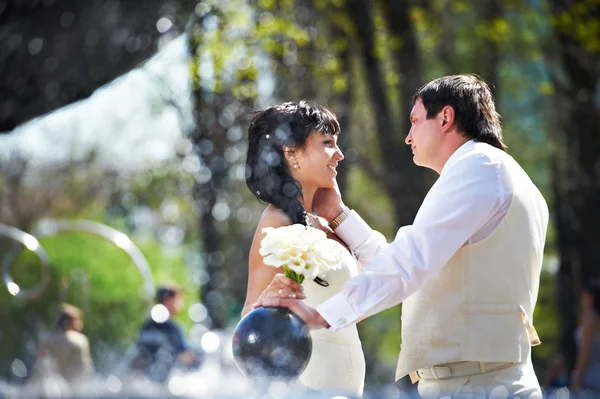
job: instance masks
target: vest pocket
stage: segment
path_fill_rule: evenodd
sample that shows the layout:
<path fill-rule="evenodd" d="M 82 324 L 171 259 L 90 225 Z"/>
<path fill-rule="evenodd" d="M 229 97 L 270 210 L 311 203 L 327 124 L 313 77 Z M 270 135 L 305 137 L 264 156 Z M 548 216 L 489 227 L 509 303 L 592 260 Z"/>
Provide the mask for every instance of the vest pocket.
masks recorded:
<path fill-rule="evenodd" d="M 515 304 L 484 304 L 462 304 L 461 308 L 464 319 L 464 332 L 461 350 L 464 355 L 464 360 L 481 361 L 492 361 L 521 362 L 526 360 L 529 355 L 532 342 L 529 326 L 535 331 L 522 307 Z"/>

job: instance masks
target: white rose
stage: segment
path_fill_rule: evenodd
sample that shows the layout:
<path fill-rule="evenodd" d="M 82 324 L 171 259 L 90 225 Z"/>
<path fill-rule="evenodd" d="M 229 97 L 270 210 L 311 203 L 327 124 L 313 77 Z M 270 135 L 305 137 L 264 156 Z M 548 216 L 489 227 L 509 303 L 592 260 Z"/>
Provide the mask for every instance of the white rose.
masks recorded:
<path fill-rule="evenodd" d="M 315 258 L 319 263 L 322 269 L 326 271 L 340 269 L 342 261 L 341 256 L 343 256 L 341 252 L 342 248 L 340 244 L 333 240 L 329 239 L 314 243 L 311 248 Z"/>
<path fill-rule="evenodd" d="M 304 231 L 300 232 L 300 235 L 302 240 L 311 244 L 321 241 L 326 240 L 327 236 L 325 232 L 321 230 L 308 226 Z"/>
<path fill-rule="evenodd" d="M 289 261 L 285 266 L 299 275 L 306 275 L 305 270 L 306 272 L 306 267 L 309 267 L 308 263 L 307 265 L 305 258 L 304 260 L 302 256 L 294 256 L 296 257 L 291 257 Z"/>
<path fill-rule="evenodd" d="M 318 229 L 297 224 L 289 226 L 285 226 L 277 228 L 266 228 L 261 231 L 266 234 L 261 243 L 259 251 L 265 265 L 277 267 L 283 267 L 307 278 L 312 279 L 326 275 L 328 270 L 333 270 L 341 267 L 341 244 L 327 238 L 326 233 Z"/>

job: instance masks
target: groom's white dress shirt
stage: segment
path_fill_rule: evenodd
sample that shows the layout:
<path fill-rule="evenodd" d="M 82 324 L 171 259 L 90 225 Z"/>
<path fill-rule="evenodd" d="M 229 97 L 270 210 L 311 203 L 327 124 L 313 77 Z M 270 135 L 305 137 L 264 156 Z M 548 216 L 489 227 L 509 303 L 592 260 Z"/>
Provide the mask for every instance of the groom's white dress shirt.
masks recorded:
<path fill-rule="evenodd" d="M 439 178 L 428 193 L 412 225 L 401 227 L 392 243 L 388 244 L 382 235 L 374 231 L 354 212 L 334 231 L 356 255 L 365 270 L 347 283 L 342 291 L 316 308 L 334 330 L 356 322 L 362 316 L 368 316 L 403 302 L 402 347 L 397 374 L 399 378 L 420 368 L 453 361 L 510 362 L 526 362 L 532 344 L 538 343 L 538 338 L 530 322 L 535 304 L 548 217 L 547 206 L 540 193 L 517 163 L 507 154 L 487 144 L 470 141 L 459 148 L 445 164 Z"/>
<path fill-rule="evenodd" d="M 355 322 L 363 315 L 371 315 L 398 304 L 421 287 L 426 280 L 440 270 L 461 246 L 482 240 L 492 232 L 506 213 L 512 198 L 512 189 L 505 173 L 498 163 L 492 162 L 483 154 L 475 155 L 477 143 L 471 140 L 459 148 L 444 165 L 439 178 L 427 195 L 417 214 L 413 224 L 400 228 L 393 242 L 389 245 L 384 236 L 370 228 L 355 211 L 334 231 L 357 256 L 363 267 L 369 266 L 359 276 L 347 283 L 344 291 L 317 307 L 318 311 L 334 330 Z"/>

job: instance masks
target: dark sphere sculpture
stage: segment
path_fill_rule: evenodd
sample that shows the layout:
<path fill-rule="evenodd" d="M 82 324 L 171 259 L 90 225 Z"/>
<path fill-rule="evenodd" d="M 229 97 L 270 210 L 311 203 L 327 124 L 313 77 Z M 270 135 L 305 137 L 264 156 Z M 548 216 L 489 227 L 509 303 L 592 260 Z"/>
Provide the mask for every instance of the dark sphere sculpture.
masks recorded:
<path fill-rule="evenodd" d="M 295 314 L 286 308 L 276 307 L 259 307 L 248 313 L 237 325 L 233 336 L 232 345 L 234 358 L 239 369 L 247 376 L 265 376 L 290 379 L 297 377 L 303 372 L 310 359 L 312 350 L 312 342 L 308 326 Z"/>

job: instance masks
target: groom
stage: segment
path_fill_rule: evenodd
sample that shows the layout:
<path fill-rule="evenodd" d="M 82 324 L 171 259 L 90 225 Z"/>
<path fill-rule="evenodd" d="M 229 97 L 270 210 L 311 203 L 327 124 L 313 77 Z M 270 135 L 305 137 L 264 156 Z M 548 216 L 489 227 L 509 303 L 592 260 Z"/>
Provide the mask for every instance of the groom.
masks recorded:
<path fill-rule="evenodd" d="M 417 214 L 413 224 L 401 227 L 392 243 L 388 244 L 381 234 L 372 230 L 359 216 L 344 205 L 338 191 L 322 192 L 312 205 L 358 258 L 364 268 L 362 273 L 347 283 L 342 291 L 314 309 L 297 300 L 276 298 L 258 302 L 259 306 L 286 306 L 306 321 L 312 329 L 325 328 L 339 329 L 402 302 L 402 343 L 396 377 L 400 378 L 408 374 L 413 382 L 419 381 L 418 390 L 421 397 L 438 397 L 463 393 L 487 396 L 497 394 L 504 396 L 541 397 L 541 391 L 531 363 L 531 346 L 541 343 L 531 322 L 537 297 L 548 218 L 548 209 L 545 200 L 524 171 L 505 151 L 499 119 L 490 91 L 485 82 L 472 75 L 458 75 L 439 78 L 426 84 L 415 93 L 410 119 L 412 125 L 405 143 L 411 146 L 415 164 L 435 170 L 440 176 L 427 195 Z"/>

